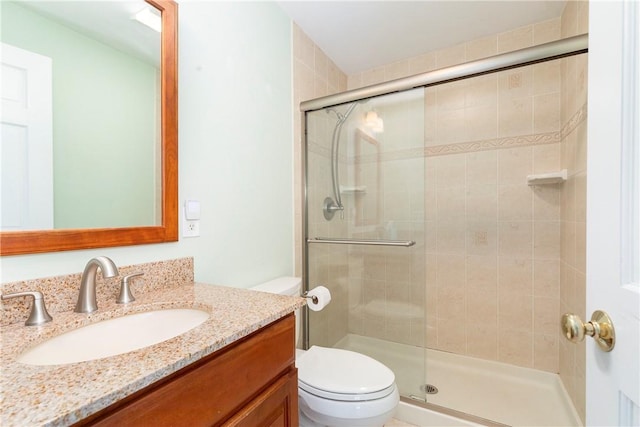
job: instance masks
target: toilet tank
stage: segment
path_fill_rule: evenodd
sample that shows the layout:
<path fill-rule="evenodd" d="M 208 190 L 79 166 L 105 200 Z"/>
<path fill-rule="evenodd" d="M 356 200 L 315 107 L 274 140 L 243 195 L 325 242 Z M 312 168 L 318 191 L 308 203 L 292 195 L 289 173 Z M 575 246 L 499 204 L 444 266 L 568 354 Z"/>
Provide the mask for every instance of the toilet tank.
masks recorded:
<path fill-rule="evenodd" d="M 259 291 L 281 295 L 296 296 L 301 296 L 302 279 L 298 277 L 292 277 L 286 276 L 284 277 L 280 277 L 264 283 L 254 286 L 249 289 Z M 295 331 L 296 346 L 298 346 L 298 341 L 301 324 L 299 309 L 295 311 L 296 322 Z"/>
<path fill-rule="evenodd" d="M 251 288 L 253 290 L 261 291 L 271 293 L 282 295 L 296 296 L 300 296 L 301 292 L 302 280 L 298 277 L 280 277 L 258 285 Z"/>

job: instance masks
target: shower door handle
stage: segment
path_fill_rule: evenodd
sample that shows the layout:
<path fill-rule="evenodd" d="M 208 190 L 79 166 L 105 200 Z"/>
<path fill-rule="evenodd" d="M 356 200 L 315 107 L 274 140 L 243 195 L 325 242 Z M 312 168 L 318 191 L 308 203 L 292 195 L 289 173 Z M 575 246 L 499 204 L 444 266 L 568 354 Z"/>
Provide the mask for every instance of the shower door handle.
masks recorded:
<path fill-rule="evenodd" d="M 363 239 L 334 238 L 315 237 L 317 238 L 309 239 L 308 238 L 307 243 L 341 244 L 362 245 L 387 246 L 392 246 L 409 247 L 413 246 L 417 243 L 412 240 L 385 240 Z"/>
<path fill-rule="evenodd" d="M 585 335 L 593 337 L 598 345 L 603 351 L 608 352 L 614 348 L 615 344 L 615 330 L 611 319 L 608 314 L 597 309 L 593 314 L 589 322 L 583 323 L 579 316 L 571 313 L 565 313 L 562 317 L 561 322 L 561 326 L 563 334 L 568 340 L 574 343 L 581 342 Z"/>

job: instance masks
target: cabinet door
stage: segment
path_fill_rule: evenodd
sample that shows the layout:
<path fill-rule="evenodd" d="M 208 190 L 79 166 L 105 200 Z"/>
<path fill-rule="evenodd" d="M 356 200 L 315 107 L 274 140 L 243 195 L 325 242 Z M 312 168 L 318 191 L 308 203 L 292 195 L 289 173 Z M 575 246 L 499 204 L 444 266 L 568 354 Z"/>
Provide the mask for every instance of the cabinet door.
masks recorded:
<path fill-rule="evenodd" d="M 293 368 L 288 374 L 284 375 L 233 417 L 225 424 L 225 427 L 298 427 L 298 404 L 297 381 L 297 369 Z"/>

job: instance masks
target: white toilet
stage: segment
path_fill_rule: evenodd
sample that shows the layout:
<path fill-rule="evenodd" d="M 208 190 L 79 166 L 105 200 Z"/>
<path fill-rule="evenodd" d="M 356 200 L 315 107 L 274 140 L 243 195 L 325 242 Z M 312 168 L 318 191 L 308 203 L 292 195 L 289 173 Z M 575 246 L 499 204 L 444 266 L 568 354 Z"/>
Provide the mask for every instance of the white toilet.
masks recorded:
<path fill-rule="evenodd" d="M 298 369 L 298 387 L 301 427 L 337 426 L 352 427 L 381 427 L 392 418 L 399 401 L 399 394 L 395 381 L 395 376 L 391 370 L 381 363 L 367 356 L 354 352 L 345 350 L 312 346 L 308 351 L 296 349 L 296 365 Z M 254 290 L 285 295 L 299 296 L 301 292 L 301 279 L 296 277 L 281 277 L 251 288 Z M 296 310 L 296 344 L 299 336 L 300 316 Z"/>

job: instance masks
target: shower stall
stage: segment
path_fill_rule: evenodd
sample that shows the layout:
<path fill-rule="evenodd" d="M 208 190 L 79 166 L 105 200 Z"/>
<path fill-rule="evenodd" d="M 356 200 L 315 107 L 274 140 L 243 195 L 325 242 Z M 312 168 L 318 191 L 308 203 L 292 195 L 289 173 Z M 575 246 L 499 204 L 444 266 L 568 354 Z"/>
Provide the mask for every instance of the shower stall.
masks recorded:
<path fill-rule="evenodd" d="M 367 354 L 393 369 L 404 405 L 440 412 L 488 425 L 573 425 L 581 423 L 556 372 L 558 344 L 558 299 L 544 293 L 544 277 L 555 274 L 559 255 L 561 179 L 538 186 L 535 177 L 562 174 L 562 140 L 576 129 L 578 119 L 560 109 L 566 96 L 562 93 L 560 71 L 562 58 L 586 55 L 587 37 L 580 36 L 303 103 L 305 193 L 303 275 L 305 290 L 321 284 L 331 289 L 332 303 L 319 312 L 304 311 L 304 345 L 343 348 Z"/>

